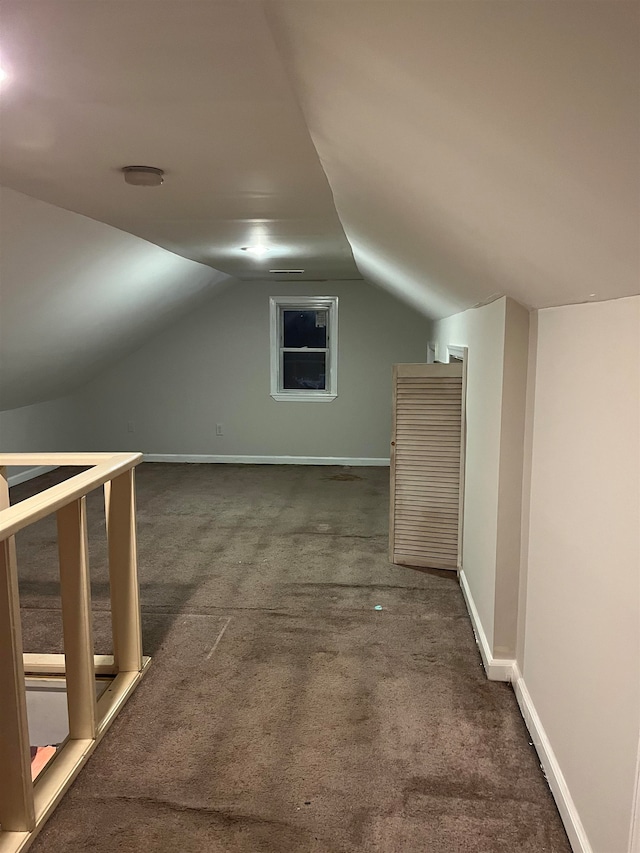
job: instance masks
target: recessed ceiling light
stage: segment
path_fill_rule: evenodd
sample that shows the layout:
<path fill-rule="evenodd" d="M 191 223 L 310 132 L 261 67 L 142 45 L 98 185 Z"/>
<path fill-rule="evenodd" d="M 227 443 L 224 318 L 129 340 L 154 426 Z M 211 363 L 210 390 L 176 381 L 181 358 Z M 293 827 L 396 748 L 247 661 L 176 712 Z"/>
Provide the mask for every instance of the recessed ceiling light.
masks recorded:
<path fill-rule="evenodd" d="M 263 256 L 270 251 L 270 247 L 262 245 L 256 245 L 254 246 L 241 247 L 243 251 L 247 252 L 256 256 Z"/>
<path fill-rule="evenodd" d="M 8 79 L 9 75 L 7 71 L 1 67 L 0 68 L 0 84 L 1 84 Z"/>
<path fill-rule="evenodd" d="M 158 186 L 162 185 L 164 178 L 164 174 L 163 170 L 155 167 L 145 166 L 124 166 L 122 170 L 125 180 L 129 184 L 139 186 Z"/>

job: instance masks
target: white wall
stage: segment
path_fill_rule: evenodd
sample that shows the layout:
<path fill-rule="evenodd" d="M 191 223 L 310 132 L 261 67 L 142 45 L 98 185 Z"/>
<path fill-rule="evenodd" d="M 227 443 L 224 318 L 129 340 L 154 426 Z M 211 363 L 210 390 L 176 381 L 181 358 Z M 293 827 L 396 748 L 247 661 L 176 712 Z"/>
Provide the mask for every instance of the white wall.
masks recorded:
<path fill-rule="evenodd" d="M 0 412 L 0 450 L 5 453 L 34 451 L 73 451 L 86 443 L 86 415 L 82 407 L 82 403 L 76 396 L 68 396 L 43 403 Z"/>
<path fill-rule="evenodd" d="M 94 449 L 134 449 L 153 454 L 184 454 L 369 458 L 389 458 L 391 402 L 391 367 L 394 362 L 425 361 L 429 322 L 381 290 L 361 281 L 310 283 L 237 282 L 206 305 L 173 326 L 83 388 L 81 399 L 94 416 L 90 427 Z M 270 397 L 269 348 L 269 297 L 273 295 L 337 295 L 339 299 L 339 340 L 338 399 L 329 403 L 277 403 Z M 216 436 L 215 424 L 223 424 L 223 436 Z M 127 423 L 134 422 L 136 432 L 127 432 Z"/>
<path fill-rule="evenodd" d="M 446 344 L 468 346 L 467 452 L 463 567 L 481 632 L 486 636 L 489 652 L 499 658 L 517 657 L 517 689 L 576 850 L 598 853 L 629 853 L 640 740 L 640 459 L 640 296 L 618 300 L 541 310 L 529 317 L 523 307 L 504 299 L 436 323 L 434 334 L 442 358 Z"/>
<path fill-rule="evenodd" d="M 528 312 L 513 300 L 501 298 L 488 305 L 452 316 L 435 324 L 434 335 L 439 360 L 445 360 L 447 345 L 467 346 L 468 350 L 467 377 L 467 429 L 462 567 L 491 653 L 496 658 L 514 658 L 517 630 L 516 621 L 520 551 L 519 529 L 522 482 L 522 462 L 528 335 Z"/>
<path fill-rule="evenodd" d="M 56 400 L 0 412 L 0 453 L 27 452 L 53 452 L 78 451 L 86 445 L 88 440 L 86 433 L 87 419 L 80 399 L 71 395 Z M 8 471 L 10 478 L 25 472 L 27 468 L 11 466 Z"/>
<path fill-rule="evenodd" d="M 503 376 L 497 525 L 495 603 L 493 653 L 498 658 L 514 658 L 517 644 L 519 587 L 521 556 L 521 527 L 525 426 L 530 316 L 528 311 L 515 301 L 507 298 L 505 306 L 505 328 L 503 362 Z"/>
<path fill-rule="evenodd" d="M 505 299 L 500 299 L 486 306 L 454 315 L 435 324 L 434 335 L 437 360 L 446 361 L 446 345 L 467 346 L 467 406 L 466 410 L 467 432 L 465 479 L 463 546 L 462 564 L 489 643 L 493 644 L 494 600 L 496 556 L 500 437 L 505 311 Z"/>
<path fill-rule="evenodd" d="M 640 563 L 638 528 L 640 513 L 640 297 L 550 309 L 539 311 L 535 389 L 524 648 L 519 651 L 519 665 L 532 701 L 551 744 L 594 853 L 624 853 L 628 852 L 639 733 L 640 705 Z"/>

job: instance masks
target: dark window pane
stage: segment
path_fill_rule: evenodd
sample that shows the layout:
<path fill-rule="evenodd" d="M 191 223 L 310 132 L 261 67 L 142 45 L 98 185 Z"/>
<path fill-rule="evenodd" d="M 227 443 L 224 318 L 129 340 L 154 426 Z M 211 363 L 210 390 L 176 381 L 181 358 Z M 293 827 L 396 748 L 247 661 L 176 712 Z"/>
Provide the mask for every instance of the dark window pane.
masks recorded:
<path fill-rule="evenodd" d="M 284 347 L 299 348 L 305 347 L 314 348 L 326 348 L 326 338 L 327 310 L 311 310 L 307 311 L 293 310 L 283 310 L 283 316 L 284 338 L 283 343 Z"/>
<path fill-rule="evenodd" d="M 283 374 L 283 389 L 290 390 L 326 390 L 326 354 L 322 352 L 283 352 Z"/>

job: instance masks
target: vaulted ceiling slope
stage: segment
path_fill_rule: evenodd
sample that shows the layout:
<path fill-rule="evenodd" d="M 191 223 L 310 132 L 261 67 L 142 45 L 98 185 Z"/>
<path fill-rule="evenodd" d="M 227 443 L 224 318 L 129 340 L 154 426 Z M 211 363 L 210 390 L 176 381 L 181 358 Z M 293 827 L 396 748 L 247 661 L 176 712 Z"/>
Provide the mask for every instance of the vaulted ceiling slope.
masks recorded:
<path fill-rule="evenodd" d="M 220 288 L 229 277 L 213 269 L 178 256 L 148 242 L 104 224 L 4 188 L 0 188 L 0 411 L 58 397 L 88 380 L 94 373 L 136 348 L 166 324 Z"/>
<path fill-rule="evenodd" d="M 368 278 L 432 317 L 443 317 L 506 292 L 532 308 L 637 293 L 640 269 L 640 129 L 639 6 L 634 2 L 543 0 L 272 0 L 0 0 L 0 59 L 9 76 L 0 89 L 0 184 L 65 210 L 51 208 L 7 191 L 2 206 L 2 406 L 16 406 L 59 395 L 120 355 L 226 275 L 263 279 L 271 268 L 303 268 L 305 280 Z M 142 189 L 125 185 L 119 168 L 137 163 L 166 169 L 163 187 Z M 266 259 L 256 260 L 241 249 L 258 241 L 274 249 Z M 183 257 L 163 252 L 122 232 L 141 237 Z"/>
<path fill-rule="evenodd" d="M 0 92 L 2 132 L 0 184 L 112 225 L 191 259 L 240 278 L 261 278 L 269 268 L 304 268 L 306 278 L 360 278 L 333 203 L 331 191 L 266 20 L 261 0 L 161 0 L 0 0 L 0 54 L 10 78 Z M 144 189 L 125 185 L 120 169 L 128 165 L 150 165 L 166 171 L 163 187 Z M 274 250 L 261 261 L 241 250 L 257 242 L 269 243 Z"/>
<path fill-rule="evenodd" d="M 356 2 L 325 0 L 280 0 L 269 4 L 270 22 L 286 60 L 357 264 L 364 276 L 407 297 L 419 308 L 439 317 L 505 292 L 528 306 L 539 307 L 630 295 L 640 290 L 640 6 L 635 2 L 556 2 L 487 0 Z"/>

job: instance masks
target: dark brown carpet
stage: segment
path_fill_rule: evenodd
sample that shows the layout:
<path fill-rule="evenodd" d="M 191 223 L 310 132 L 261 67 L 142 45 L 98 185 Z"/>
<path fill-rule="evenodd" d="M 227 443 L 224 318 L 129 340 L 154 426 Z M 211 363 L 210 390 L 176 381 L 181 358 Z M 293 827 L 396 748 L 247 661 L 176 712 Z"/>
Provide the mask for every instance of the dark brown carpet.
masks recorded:
<path fill-rule="evenodd" d="M 282 466 L 144 465 L 138 469 L 139 548 L 145 652 L 153 656 L 152 668 L 33 846 L 34 853 L 147 853 L 200 853 L 214 851 L 325 853 L 423 853 L 568 853 L 570 848 L 509 686 L 486 681 L 455 576 L 390 566 L 387 557 L 388 470 Z M 61 647 L 54 525 L 48 519 L 19 539 L 26 651 L 53 651 Z M 96 652 L 108 652 L 108 602 L 101 492 L 89 498 Z M 57 472 L 13 489 L 14 502 L 62 477 Z"/>

